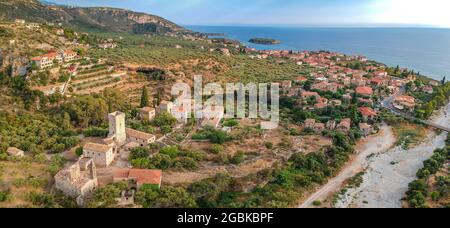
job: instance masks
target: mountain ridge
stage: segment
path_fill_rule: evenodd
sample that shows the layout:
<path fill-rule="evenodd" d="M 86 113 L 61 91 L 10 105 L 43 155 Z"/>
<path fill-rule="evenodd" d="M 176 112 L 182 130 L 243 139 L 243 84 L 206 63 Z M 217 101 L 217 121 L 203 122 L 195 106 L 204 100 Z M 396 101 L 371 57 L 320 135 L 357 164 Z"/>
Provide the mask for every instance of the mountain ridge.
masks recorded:
<path fill-rule="evenodd" d="M 24 19 L 28 21 L 43 23 L 47 22 L 54 23 L 60 23 L 87 29 L 95 29 L 116 32 L 129 32 L 149 34 L 184 33 L 189 33 L 190 31 L 174 23 L 159 16 L 140 12 L 136 12 L 124 9 L 105 7 L 76 7 L 52 4 L 52 2 L 42 2 L 35 0 L 0 0 L 0 20 L 5 20 L 12 21 L 16 19 Z"/>

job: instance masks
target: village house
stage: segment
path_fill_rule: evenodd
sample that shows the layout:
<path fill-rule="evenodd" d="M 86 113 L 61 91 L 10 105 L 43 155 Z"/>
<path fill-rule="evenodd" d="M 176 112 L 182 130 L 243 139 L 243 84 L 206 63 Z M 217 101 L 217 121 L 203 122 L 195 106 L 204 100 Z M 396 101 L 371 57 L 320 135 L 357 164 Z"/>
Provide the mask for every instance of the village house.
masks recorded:
<path fill-rule="evenodd" d="M 330 131 L 335 129 L 336 127 L 336 121 L 331 120 L 327 122 L 326 125 L 327 130 L 331 130 Z"/>
<path fill-rule="evenodd" d="M 408 96 L 402 95 L 404 96 L 397 96 L 395 99 L 393 104 L 396 109 L 402 110 L 413 111 L 416 105 L 414 97 Z"/>
<path fill-rule="evenodd" d="M 147 146 L 150 144 L 154 143 L 156 140 L 156 136 L 154 135 L 143 132 L 142 132 L 128 128 L 126 128 L 125 131 L 126 131 L 127 139 L 127 143 L 135 143 L 142 147 Z"/>
<path fill-rule="evenodd" d="M 162 175 L 162 171 L 160 170 L 137 169 L 131 169 L 127 168 L 125 169 L 121 169 L 114 171 L 113 176 L 113 181 L 115 182 L 119 182 L 126 181 L 135 185 L 137 189 L 139 189 L 144 186 L 147 185 L 156 186 L 159 188 L 161 187 Z"/>
<path fill-rule="evenodd" d="M 156 114 L 156 112 L 155 108 L 149 107 L 143 107 L 145 108 L 141 108 L 139 113 L 142 120 L 151 121 L 155 118 Z"/>
<path fill-rule="evenodd" d="M 115 199 L 119 207 L 126 207 L 131 206 L 135 204 L 135 195 L 136 191 L 133 189 L 129 190 L 126 190 L 122 191 L 120 197 L 116 198 Z"/>
<path fill-rule="evenodd" d="M 434 90 L 432 86 L 425 86 L 421 88 L 422 91 L 429 94 L 433 94 L 434 92 Z"/>
<path fill-rule="evenodd" d="M 352 96 L 351 94 L 344 94 L 342 98 L 343 100 L 349 102 L 347 101 L 351 101 L 353 97 Z"/>
<path fill-rule="evenodd" d="M 373 130 L 372 126 L 366 123 L 360 123 L 359 125 L 359 129 L 360 129 L 364 136 L 365 137 L 369 136 L 373 131 Z"/>
<path fill-rule="evenodd" d="M 315 109 L 322 109 L 327 107 L 328 105 L 328 99 L 324 98 L 320 97 L 322 98 L 317 99 L 317 102 L 314 106 Z"/>
<path fill-rule="evenodd" d="M 316 122 L 316 120 L 314 119 L 306 119 L 304 123 L 306 129 L 314 129 Z"/>
<path fill-rule="evenodd" d="M 288 80 L 280 82 L 280 84 L 281 90 L 286 91 L 288 91 L 292 86 L 292 81 Z"/>
<path fill-rule="evenodd" d="M 359 109 L 359 110 L 363 117 L 364 121 L 367 121 L 372 120 L 377 117 L 377 114 L 372 108 L 368 107 L 362 107 L 360 108 Z"/>
<path fill-rule="evenodd" d="M 77 53 L 71 50 L 66 50 L 62 52 L 63 61 L 66 62 L 70 62 L 76 59 L 77 57 Z"/>
<path fill-rule="evenodd" d="M 377 77 L 387 77 L 388 75 L 389 74 L 385 71 L 383 70 L 379 70 L 372 73 Z"/>
<path fill-rule="evenodd" d="M 64 50 L 66 51 L 58 52 L 49 52 L 46 54 L 42 56 L 32 58 L 31 61 L 40 69 L 44 69 L 52 66 L 56 63 L 60 64 L 64 62 L 69 62 L 75 60 L 77 57 L 77 53 L 74 52 L 70 50 Z"/>
<path fill-rule="evenodd" d="M 64 35 L 64 31 L 65 33 L 64 29 L 56 29 L 55 33 L 58 35 Z"/>
<path fill-rule="evenodd" d="M 366 86 L 366 84 L 367 84 L 365 79 L 361 77 L 355 77 L 351 79 L 351 83 L 352 85 L 361 87 L 362 86 Z"/>
<path fill-rule="evenodd" d="M 322 133 L 325 129 L 325 124 L 321 123 L 315 123 L 314 127 L 313 129 L 316 134 L 318 134 Z"/>
<path fill-rule="evenodd" d="M 326 82 L 318 82 L 320 83 L 316 83 L 311 86 L 311 88 L 312 90 L 327 91 L 328 85 L 328 83 Z"/>
<path fill-rule="evenodd" d="M 331 100 L 329 103 L 331 106 L 336 107 L 341 106 L 342 105 L 342 101 L 337 99 L 333 99 L 335 100 Z"/>
<path fill-rule="evenodd" d="M 376 77 L 371 79 L 370 80 L 370 84 L 377 87 L 388 86 L 389 84 L 389 80 L 387 78 L 381 77 Z"/>
<path fill-rule="evenodd" d="M 319 100 L 320 96 L 317 92 L 313 92 L 305 91 L 301 93 L 301 98 L 304 100 L 306 100 L 310 98 L 311 97 L 316 97 L 317 100 L 318 98 Z"/>
<path fill-rule="evenodd" d="M 27 22 L 25 20 L 21 19 L 16 19 L 15 22 L 16 25 L 23 25 Z"/>
<path fill-rule="evenodd" d="M 103 44 L 99 44 L 98 47 L 102 49 L 113 49 L 117 47 L 117 44 L 115 43 L 101 43 Z"/>
<path fill-rule="evenodd" d="M 222 106 L 212 106 L 210 107 L 206 107 L 203 111 L 203 119 L 201 124 L 203 127 L 208 126 L 216 128 L 219 128 L 221 122 L 224 117 L 224 107 Z"/>
<path fill-rule="evenodd" d="M 358 102 L 362 104 L 367 104 L 365 105 L 373 106 L 374 103 L 372 99 L 358 98 Z"/>
<path fill-rule="evenodd" d="M 97 188 L 98 184 L 95 162 L 91 159 L 87 158 L 81 158 L 78 162 L 62 170 L 55 175 L 55 187 L 63 192 L 65 195 L 76 198 L 77 197 L 84 197 L 92 193 Z"/>
<path fill-rule="evenodd" d="M 14 157 L 24 157 L 24 151 L 21 150 L 17 148 L 13 147 L 9 147 L 6 152 L 7 152 L 8 155 Z"/>
<path fill-rule="evenodd" d="M 356 90 L 355 90 L 358 95 L 369 97 L 373 95 L 373 89 L 370 87 L 362 86 L 364 87 L 357 87 Z"/>
<path fill-rule="evenodd" d="M 37 23 L 28 23 L 26 26 L 26 28 L 31 29 L 35 29 L 40 28 L 40 25 Z"/>
<path fill-rule="evenodd" d="M 173 102 L 167 101 L 162 101 L 159 106 L 158 109 L 159 113 L 161 113 L 166 112 L 170 114 L 171 113 L 172 113 L 173 106 L 174 106 Z"/>
<path fill-rule="evenodd" d="M 114 161 L 115 157 L 115 155 L 112 147 L 108 145 L 93 143 L 87 143 L 83 148 L 83 153 L 84 157 L 91 158 L 92 158 L 96 165 L 102 167 L 107 167 Z"/>
<path fill-rule="evenodd" d="M 306 77 L 300 76 L 294 79 L 295 84 L 296 83 L 302 83 L 308 81 L 308 79 Z"/>
<path fill-rule="evenodd" d="M 337 127 L 338 130 L 345 133 L 349 131 L 351 128 L 351 119 L 347 118 L 348 119 L 343 119 Z"/>

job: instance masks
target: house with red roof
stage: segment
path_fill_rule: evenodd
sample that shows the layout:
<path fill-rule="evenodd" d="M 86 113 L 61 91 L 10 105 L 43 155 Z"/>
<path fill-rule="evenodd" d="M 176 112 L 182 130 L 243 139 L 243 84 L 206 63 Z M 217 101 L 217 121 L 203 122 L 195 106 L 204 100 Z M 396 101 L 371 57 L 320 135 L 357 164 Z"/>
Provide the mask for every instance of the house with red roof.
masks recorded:
<path fill-rule="evenodd" d="M 377 118 L 377 114 L 372 108 L 368 107 L 361 107 L 360 109 L 359 107 L 359 112 L 362 114 L 364 121 L 373 120 L 376 116 Z"/>
<path fill-rule="evenodd" d="M 372 96 L 373 94 L 373 89 L 371 87 L 363 86 L 359 86 L 361 87 L 357 87 L 355 91 L 358 95 L 367 96 Z"/>
<path fill-rule="evenodd" d="M 113 176 L 113 181 L 116 182 L 120 182 L 124 181 L 131 182 L 136 185 L 137 189 L 140 189 L 142 186 L 149 185 L 157 186 L 159 188 L 161 187 L 162 175 L 162 171 L 160 170 L 138 169 L 132 169 L 127 168 L 123 169 L 119 169 L 114 171 Z"/>

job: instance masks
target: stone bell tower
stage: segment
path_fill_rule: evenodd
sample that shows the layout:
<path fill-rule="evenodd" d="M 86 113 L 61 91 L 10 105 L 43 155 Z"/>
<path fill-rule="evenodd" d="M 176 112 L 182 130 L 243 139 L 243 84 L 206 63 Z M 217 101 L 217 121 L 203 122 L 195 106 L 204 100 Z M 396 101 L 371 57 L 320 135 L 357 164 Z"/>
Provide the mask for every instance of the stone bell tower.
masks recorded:
<path fill-rule="evenodd" d="M 109 136 L 107 137 L 113 137 L 116 143 L 120 145 L 124 144 L 126 140 L 125 121 L 125 114 L 121 112 L 116 112 L 109 114 L 108 118 L 109 120 Z"/>

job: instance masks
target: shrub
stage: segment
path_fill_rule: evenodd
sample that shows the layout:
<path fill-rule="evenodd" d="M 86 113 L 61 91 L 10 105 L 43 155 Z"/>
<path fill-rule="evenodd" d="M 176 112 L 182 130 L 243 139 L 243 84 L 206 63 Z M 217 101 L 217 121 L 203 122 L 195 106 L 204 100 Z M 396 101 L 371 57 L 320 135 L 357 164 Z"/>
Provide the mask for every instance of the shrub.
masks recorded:
<path fill-rule="evenodd" d="M 167 146 L 169 147 L 165 147 L 158 153 L 162 154 L 167 155 L 171 158 L 173 159 L 178 157 L 180 153 L 180 151 L 178 147 L 174 146 Z"/>
<path fill-rule="evenodd" d="M 239 125 L 239 122 L 237 120 L 233 119 L 227 119 L 229 120 L 225 120 L 223 124 L 223 126 L 230 127 L 235 127 Z"/>
<path fill-rule="evenodd" d="M 130 160 L 132 160 L 142 158 L 147 158 L 149 155 L 149 149 L 148 149 L 144 147 L 136 147 L 138 148 L 133 148 L 130 153 Z"/>
<path fill-rule="evenodd" d="M 317 207 L 320 206 L 321 206 L 322 202 L 320 201 L 315 201 L 314 200 L 313 205 Z"/>
<path fill-rule="evenodd" d="M 0 191 L 0 202 L 4 202 L 8 200 L 9 196 L 10 192 L 9 194 L 9 191 Z"/>
<path fill-rule="evenodd" d="M 222 146 L 218 144 L 214 144 L 213 146 L 212 144 L 211 151 L 212 153 L 217 154 L 218 154 L 223 151 L 223 146 Z"/>
<path fill-rule="evenodd" d="M 274 147 L 273 143 L 269 142 L 266 142 L 265 145 L 266 148 L 269 149 L 273 149 L 273 145 Z"/>
<path fill-rule="evenodd" d="M 75 154 L 79 157 L 83 155 L 83 147 L 79 147 L 75 150 Z"/>
<path fill-rule="evenodd" d="M 177 121 L 177 119 L 170 114 L 166 112 L 164 112 L 159 114 L 158 114 L 153 121 L 156 126 L 161 127 L 165 126 L 169 126 L 171 127 L 175 125 Z"/>
<path fill-rule="evenodd" d="M 155 189 L 157 188 L 147 186 L 143 186 L 136 195 L 136 202 L 143 206 L 145 208 L 193 208 L 197 207 L 196 203 L 193 197 L 187 192 L 182 188 L 168 187 L 164 187 L 160 189 Z"/>
<path fill-rule="evenodd" d="M 238 151 L 230 160 L 231 163 L 237 165 L 238 165 L 244 162 L 245 161 L 245 157 L 246 157 L 244 152 L 242 151 Z"/>
<path fill-rule="evenodd" d="M 181 157 L 175 162 L 174 166 L 175 168 L 184 169 L 191 171 L 194 171 L 198 169 L 198 163 L 193 159 L 189 157 Z"/>

